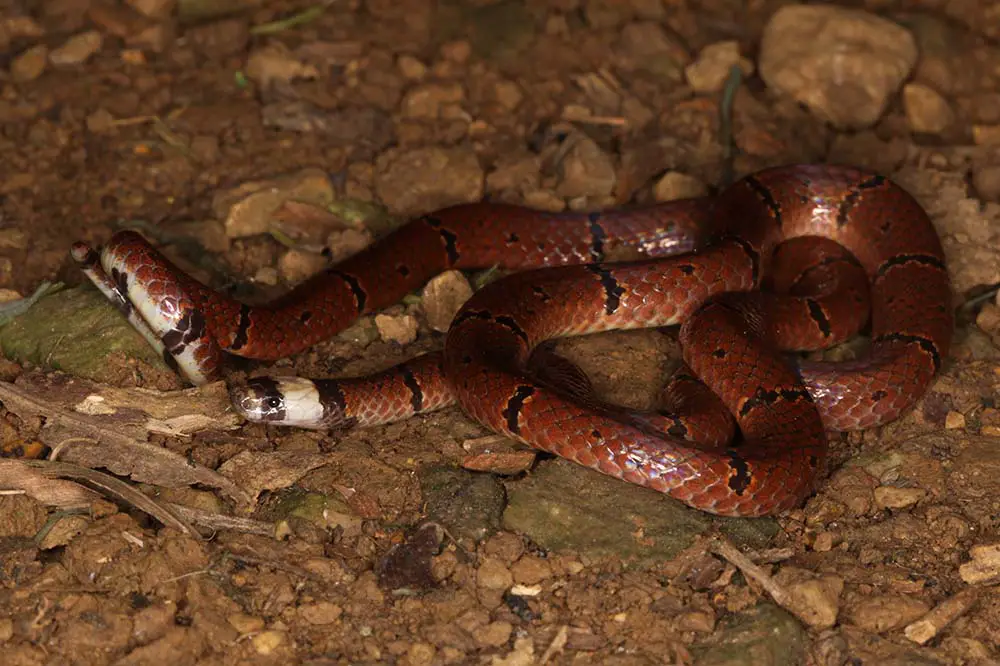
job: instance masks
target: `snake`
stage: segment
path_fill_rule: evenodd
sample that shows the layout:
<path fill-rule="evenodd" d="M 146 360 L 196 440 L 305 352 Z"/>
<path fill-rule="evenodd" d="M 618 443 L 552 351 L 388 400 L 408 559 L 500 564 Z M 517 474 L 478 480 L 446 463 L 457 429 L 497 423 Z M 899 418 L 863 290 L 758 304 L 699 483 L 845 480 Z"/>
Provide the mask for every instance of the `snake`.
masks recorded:
<path fill-rule="evenodd" d="M 397 421 L 455 405 L 488 430 L 622 480 L 653 489 L 709 514 L 740 517 L 776 515 L 799 506 L 814 492 L 828 459 L 830 432 L 871 429 L 899 418 L 923 396 L 948 354 L 954 326 L 951 285 L 940 237 L 926 211 L 901 185 L 871 170 L 830 164 L 790 164 L 745 175 L 715 194 L 608 210 L 547 212 L 509 203 L 485 201 L 457 204 L 416 216 L 362 250 L 303 281 L 272 301 L 250 305 L 206 286 L 177 267 L 136 230 L 118 230 L 99 251 L 82 241 L 70 251 L 84 273 L 179 374 L 197 386 L 223 377 L 227 354 L 269 362 L 296 354 L 348 327 L 362 315 L 386 309 L 445 271 L 500 268 L 502 275 L 474 292 L 453 317 L 441 348 L 370 375 L 320 379 L 274 375 L 251 376 L 229 386 L 234 409 L 250 422 L 334 431 Z M 556 339 L 606 331 L 677 326 L 681 353 L 678 371 L 666 379 L 654 409 L 628 409 L 602 400 L 584 371 L 552 350 Z M 808 354 L 862 334 L 870 343 L 849 360 L 834 361 Z"/>

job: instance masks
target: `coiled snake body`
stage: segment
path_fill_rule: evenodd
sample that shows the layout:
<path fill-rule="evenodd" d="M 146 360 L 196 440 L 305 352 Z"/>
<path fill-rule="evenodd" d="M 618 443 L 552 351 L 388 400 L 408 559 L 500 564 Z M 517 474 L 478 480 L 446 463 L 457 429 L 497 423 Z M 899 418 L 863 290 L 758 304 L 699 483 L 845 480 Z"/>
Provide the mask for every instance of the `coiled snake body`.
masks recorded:
<path fill-rule="evenodd" d="M 896 418 L 923 394 L 948 352 L 953 326 L 950 284 L 939 238 L 924 210 L 903 190 L 882 176 L 847 167 L 800 165 L 769 169 L 741 179 L 717 196 L 603 213 L 549 214 L 493 203 L 460 205 L 418 217 L 362 252 L 302 284 L 272 304 L 250 307 L 209 289 L 177 269 L 134 231 L 117 232 L 100 254 L 79 242 L 72 251 L 86 273 L 180 372 L 197 385 L 218 377 L 225 352 L 266 361 L 294 354 L 345 328 L 360 315 L 389 306 L 442 270 L 498 266 L 519 271 L 479 290 L 456 314 L 441 353 L 432 353 L 369 377 L 329 380 L 259 377 L 231 389 L 234 406 L 250 420 L 320 428 L 389 422 L 458 402 L 470 417 L 492 430 L 630 482 L 657 489 L 702 510 L 733 517 L 773 514 L 798 505 L 811 491 L 828 449 L 826 431 L 870 428 Z M 576 366 L 538 349 L 540 343 L 559 336 L 679 324 L 684 365 L 664 389 L 664 411 L 633 413 L 600 402 Z M 845 363 L 805 362 L 782 352 L 821 348 L 850 337 L 869 321 L 872 344 L 866 357 Z M 621 263 L 601 263 L 617 249 L 645 255 L 642 259 Z"/>

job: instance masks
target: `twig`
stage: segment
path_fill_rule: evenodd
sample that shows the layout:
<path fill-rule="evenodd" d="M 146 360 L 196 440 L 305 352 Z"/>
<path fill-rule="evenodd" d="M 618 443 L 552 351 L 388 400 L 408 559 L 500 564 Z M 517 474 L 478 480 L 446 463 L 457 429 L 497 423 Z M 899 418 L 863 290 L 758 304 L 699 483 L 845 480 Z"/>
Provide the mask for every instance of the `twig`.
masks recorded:
<path fill-rule="evenodd" d="M 735 95 L 742 81 L 742 69 L 737 65 L 733 65 L 725 84 L 719 110 L 720 116 L 720 139 L 723 149 L 723 172 L 720 185 L 724 187 L 732 183 L 734 176 L 734 167 L 733 163 L 735 150 L 733 135 L 733 121 L 732 114 Z"/>

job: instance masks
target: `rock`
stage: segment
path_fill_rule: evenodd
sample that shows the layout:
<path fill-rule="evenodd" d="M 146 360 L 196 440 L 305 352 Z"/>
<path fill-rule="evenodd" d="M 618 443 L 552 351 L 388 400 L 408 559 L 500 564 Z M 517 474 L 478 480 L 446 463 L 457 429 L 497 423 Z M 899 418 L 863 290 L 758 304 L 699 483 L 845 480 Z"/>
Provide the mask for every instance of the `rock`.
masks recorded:
<path fill-rule="evenodd" d="M 413 643 L 407 650 L 399 662 L 403 666 L 430 666 L 434 663 L 434 659 L 436 654 L 436 647 L 427 643 Z"/>
<path fill-rule="evenodd" d="M 910 83 L 903 88 L 903 104 L 908 123 L 912 131 L 920 133 L 939 134 L 948 128 L 955 120 L 954 113 L 945 98 L 929 87 L 918 83 Z"/>
<path fill-rule="evenodd" d="M 708 195 L 708 188 L 704 182 L 697 178 L 677 171 L 668 171 L 654 186 L 653 193 L 655 200 L 659 202 L 665 202 Z"/>
<path fill-rule="evenodd" d="M 472 473 L 446 466 L 427 466 L 420 469 L 419 480 L 428 518 L 441 524 L 456 538 L 480 541 L 498 530 L 505 497 L 503 485 L 494 476 Z"/>
<path fill-rule="evenodd" d="M 464 11 L 465 19 L 461 24 L 467 26 L 463 31 L 469 39 L 465 42 L 478 57 L 486 61 L 502 60 L 514 56 L 528 48 L 535 42 L 536 24 L 536 16 L 527 2 L 505 2 L 467 3 Z M 460 42 L 453 42 L 441 49 L 446 62 L 465 65 L 465 61 L 460 60 L 464 47 L 455 47 Z"/>
<path fill-rule="evenodd" d="M 877 597 L 867 598 L 850 606 L 845 613 L 847 620 L 865 630 L 877 633 L 882 633 L 896 630 L 921 617 L 930 610 L 930 606 L 921 600 L 904 595 L 882 595 Z"/>
<path fill-rule="evenodd" d="M 473 288 L 463 273 L 459 271 L 446 271 L 430 280 L 423 290 L 421 300 L 423 309 L 429 325 L 433 330 L 440 332 L 447 331 L 455 315 L 461 307 L 473 295 Z"/>
<path fill-rule="evenodd" d="M 971 585 L 987 585 L 1000 581 L 1000 543 L 973 546 L 969 551 L 970 561 L 963 564 L 959 567 L 959 573 L 963 581 Z"/>
<path fill-rule="evenodd" d="M 287 633 L 283 631 L 270 630 L 266 630 L 253 635 L 250 639 L 252 645 L 256 652 L 261 655 L 271 655 L 287 641 Z"/>
<path fill-rule="evenodd" d="M 847 508 L 849 515 L 860 516 L 868 514 L 872 509 L 874 502 L 874 489 L 877 484 L 877 480 L 860 467 L 850 466 L 836 471 L 831 477 L 824 491 L 831 498 L 843 503 Z"/>
<path fill-rule="evenodd" d="M 180 378 L 111 305 L 105 297 L 88 284 L 77 288 L 64 290 L 42 298 L 27 311 L 0 329 L 0 348 L 7 357 L 21 363 L 29 362 L 41 367 L 58 369 L 72 375 L 111 385 L 134 384 L 136 374 L 143 377 L 145 386 L 163 390 L 181 388 Z M 64 344 L 67 339 L 76 340 L 73 345 Z"/>
<path fill-rule="evenodd" d="M 247 77 L 263 88 L 267 88 L 276 82 L 287 83 L 297 79 L 317 79 L 320 75 L 319 69 L 314 65 L 305 63 L 278 42 L 272 42 L 267 45 L 253 50 L 247 59 L 246 72 Z"/>
<path fill-rule="evenodd" d="M 824 531 L 817 534 L 812 545 L 813 550 L 817 552 L 828 552 L 833 548 L 835 540 L 835 536 L 832 532 Z"/>
<path fill-rule="evenodd" d="M 261 618 L 243 613 L 234 613 L 226 618 L 227 622 L 240 634 L 247 634 L 259 632 L 266 626 L 265 621 Z"/>
<path fill-rule="evenodd" d="M 278 271 L 284 281 L 289 284 L 297 284 L 316 274 L 328 265 L 328 260 L 323 256 L 314 252 L 292 249 L 281 255 L 278 260 Z"/>
<path fill-rule="evenodd" d="M 674 626 L 677 631 L 690 631 L 702 633 L 710 633 L 714 630 L 716 618 L 712 612 L 708 611 L 692 611 L 682 612 L 674 618 Z"/>
<path fill-rule="evenodd" d="M 697 93 L 713 93 L 722 90 L 733 66 L 738 66 L 746 78 L 754 73 L 754 64 L 748 59 L 741 56 L 739 42 L 734 40 L 715 43 L 708 45 L 701 50 L 696 60 L 685 68 L 685 76 L 689 85 Z"/>
<path fill-rule="evenodd" d="M 921 488 L 906 488 L 890 486 L 880 486 L 874 489 L 874 499 L 876 506 L 880 509 L 892 509 L 897 510 L 907 508 L 914 505 L 926 496 L 926 491 Z"/>
<path fill-rule="evenodd" d="M 44 71 L 47 64 L 49 53 L 47 46 L 43 44 L 39 44 L 28 49 L 16 57 L 10 64 L 10 72 L 13 79 L 17 82 L 23 83 L 31 81 L 39 77 Z"/>
<path fill-rule="evenodd" d="M 529 153 L 521 154 L 507 154 L 500 157 L 486 179 L 486 187 L 490 192 L 509 191 L 525 192 L 538 189 L 540 183 L 541 161 L 539 156 Z"/>
<path fill-rule="evenodd" d="M 720 626 L 710 646 L 693 646 L 691 650 L 698 666 L 781 666 L 803 663 L 806 653 L 806 632 L 791 614 L 770 603 L 762 603 L 747 611 L 729 616 Z"/>
<path fill-rule="evenodd" d="M 215 60 L 220 60 L 226 57 L 243 53 L 246 49 L 250 39 L 249 24 L 245 18 L 230 18 L 192 26 L 185 31 L 184 37 L 194 50 L 205 57 Z M 306 69 L 301 73 L 309 74 L 312 70 Z M 251 63 L 248 59 L 248 70 Z"/>
<path fill-rule="evenodd" d="M 1000 165 L 981 165 L 974 168 L 972 176 L 973 184 L 979 197 L 992 202 L 1000 201 Z"/>
<path fill-rule="evenodd" d="M 484 174 L 475 153 L 470 147 L 444 148 L 434 146 L 414 149 L 399 149 L 386 151 L 378 159 L 376 165 L 375 185 L 376 193 L 391 213 L 402 215 L 425 213 L 451 205 L 479 201 L 483 197 Z"/>
<path fill-rule="evenodd" d="M 775 582 L 787 589 L 788 601 L 784 605 L 800 619 L 814 629 L 827 629 L 835 624 L 839 611 L 839 597 L 844 587 L 844 580 L 840 577 L 828 574 L 815 574 L 807 570 L 786 566 L 781 569 L 775 577 Z"/>
<path fill-rule="evenodd" d="M 132 8 L 118 2 L 91 2 L 88 11 L 88 15 L 92 22 L 104 33 L 126 40 L 140 31 L 146 26 L 150 25 L 149 21 Z"/>
<path fill-rule="evenodd" d="M 496 621 L 475 629 L 472 633 L 474 638 L 479 645 L 486 648 L 496 648 L 507 644 L 513 631 L 513 627 L 511 623 L 504 621 Z"/>
<path fill-rule="evenodd" d="M 525 205 L 536 210 L 551 212 L 560 212 L 566 209 L 566 202 L 554 192 L 544 189 L 526 191 L 523 197 Z"/>
<path fill-rule="evenodd" d="M 810 652 L 812 662 L 819 666 L 845 666 L 849 656 L 849 649 L 846 641 L 839 631 L 833 630 L 828 630 L 821 633 L 813 642 Z"/>
<path fill-rule="evenodd" d="M 298 607 L 298 613 L 301 618 L 307 622 L 314 625 L 324 625 L 333 623 L 341 616 L 343 609 L 339 606 L 333 603 L 326 601 L 321 601 L 311 604 L 303 604 Z"/>
<path fill-rule="evenodd" d="M 386 112 L 373 107 L 346 107 L 331 111 L 302 100 L 276 102 L 265 105 L 261 112 L 261 118 L 264 125 L 271 128 L 307 133 L 321 133 L 331 145 L 352 149 L 354 159 L 366 160 L 396 140 L 395 128 Z"/>
<path fill-rule="evenodd" d="M 570 550 L 595 556 L 615 555 L 624 559 L 633 558 L 641 565 L 670 559 L 686 548 L 716 520 L 704 513 L 691 509 L 655 491 L 615 479 L 566 460 L 559 460 L 541 462 L 530 476 L 510 486 L 508 504 L 502 520 L 505 528 L 525 535 L 541 547 L 554 550 Z M 772 520 L 718 520 L 718 527 L 739 543 L 767 543 L 775 525 Z M 643 523 L 642 537 L 638 538 L 630 522 L 621 520 L 623 514 Z"/>
<path fill-rule="evenodd" d="M 394 544 L 376 566 L 379 585 L 387 590 L 430 590 L 437 586 L 439 579 L 435 574 L 435 568 L 440 573 L 442 568 L 437 562 L 437 557 L 441 551 L 441 544 L 444 537 L 444 529 L 434 522 L 424 524 L 407 536 L 405 541 Z"/>
<path fill-rule="evenodd" d="M 510 568 L 515 582 L 521 585 L 533 585 L 539 583 L 552 576 L 552 569 L 551 565 L 548 561 L 532 555 L 524 555 Z"/>
<path fill-rule="evenodd" d="M 509 532 L 500 532 L 491 537 L 483 544 L 482 549 L 483 554 L 497 559 L 508 566 L 512 565 L 524 552 L 524 545 L 523 541 L 519 536 Z"/>
<path fill-rule="evenodd" d="M 427 65 L 414 56 L 407 54 L 401 54 L 397 60 L 397 67 L 404 78 L 416 81 L 422 80 L 427 75 Z"/>
<path fill-rule="evenodd" d="M 993 145 L 1000 144 L 1000 125 L 985 125 L 977 124 L 972 126 L 972 134 L 974 143 L 978 145 Z"/>
<path fill-rule="evenodd" d="M 462 40 L 456 40 L 442 44 L 439 50 L 440 54 L 444 59 L 456 64 L 464 64 L 468 62 L 472 52 L 472 46 L 468 40 L 460 39 Z"/>
<path fill-rule="evenodd" d="M 49 60 L 55 67 L 69 67 L 79 65 L 85 62 L 100 49 L 103 43 L 103 37 L 100 32 L 94 30 L 75 35 L 66 40 L 62 45 L 49 54 Z"/>
<path fill-rule="evenodd" d="M 935 637 L 957 619 L 969 611 L 978 602 L 979 592 L 978 588 L 965 588 L 938 604 L 921 618 L 907 625 L 904 630 L 904 635 L 912 642 L 923 645 Z"/>
<path fill-rule="evenodd" d="M 918 55 L 915 40 L 907 30 L 893 22 L 863 11 L 826 5 L 789 5 L 778 10 L 765 27 L 762 37 L 759 61 L 760 73 L 767 85 L 810 107 L 814 113 L 841 129 L 862 129 L 872 126 L 880 117 L 892 96 L 914 68 Z"/>
<path fill-rule="evenodd" d="M 575 141 L 560 164 L 560 181 L 556 189 L 557 195 L 569 199 L 580 197 L 601 198 L 610 196 L 616 184 L 616 171 L 610 156 L 606 153 L 590 138 L 582 134 L 578 134 L 567 140 Z"/>
<path fill-rule="evenodd" d="M 964 429 L 966 426 L 966 420 L 963 413 L 952 410 L 945 415 L 945 428 L 951 430 Z"/>
<path fill-rule="evenodd" d="M 669 37 L 666 31 L 658 21 L 640 21 L 627 24 L 622 30 L 619 45 L 624 68 L 645 71 L 670 81 L 679 81 L 682 77 L 684 68 L 690 61 L 690 56 L 683 46 Z"/>
<path fill-rule="evenodd" d="M 157 20 L 162 20 L 167 18 L 172 14 L 178 0 L 126 0 L 128 4 L 142 14 L 149 18 Z"/>
<path fill-rule="evenodd" d="M 435 119 L 441 117 L 443 107 L 460 103 L 465 99 L 465 91 L 460 83 L 453 82 L 451 83 L 430 83 L 417 86 L 406 93 L 402 101 L 401 110 L 403 117 L 425 119 Z"/>
<path fill-rule="evenodd" d="M 212 208 L 217 218 L 225 220 L 226 235 L 230 238 L 241 238 L 269 232 L 272 216 L 289 200 L 321 206 L 329 205 L 334 200 L 334 191 L 327 174 L 320 169 L 308 168 L 298 172 L 262 181 L 249 181 L 228 190 L 219 191 L 213 199 Z"/>
<path fill-rule="evenodd" d="M 416 339 L 419 325 L 416 318 L 410 315 L 395 316 L 384 314 L 377 314 L 374 319 L 380 336 L 384 341 L 405 345 L 411 343 Z"/>
<path fill-rule="evenodd" d="M 477 571 L 477 586 L 490 590 L 506 590 L 510 588 L 513 583 L 513 577 L 510 571 L 503 562 L 496 558 L 486 558 L 480 565 Z"/>
<path fill-rule="evenodd" d="M 172 22 L 164 22 L 147 26 L 128 36 L 126 43 L 135 48 L 122 52 L 122 59 L 131 62 L 139 61 L 145 65 L 141 50 L 137 52 L 133 49 L 141 49 L 155 53 L 162 53 L 173 43 L 176 37 L 176 32 Z"/>
<path fill-rule="evenodd" d="M 517 82 L 506 80 L 496 81 L 493 87 L 492 96 L 503 108 L 510 112 L 515 111 L 525 96 Z"/>

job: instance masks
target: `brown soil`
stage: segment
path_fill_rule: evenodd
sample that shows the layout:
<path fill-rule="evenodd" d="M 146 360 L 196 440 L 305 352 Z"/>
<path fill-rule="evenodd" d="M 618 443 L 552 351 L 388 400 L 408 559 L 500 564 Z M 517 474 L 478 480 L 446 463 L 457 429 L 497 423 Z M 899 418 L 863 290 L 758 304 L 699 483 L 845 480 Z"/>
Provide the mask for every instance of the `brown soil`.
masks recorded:
<path fill-rule="evenodd" d="M 1 471 L 0 554 L 0 660 L 4 665 L 63 664 L 974 664 L 1000 664 L 1000 411 L 1000 309 L 986 296 L 967 310 L 944 372 L 914 412 L 877 432 L 835 438 L 830 473 L 804 507 L 772 521 L 707 521 L 575 466 L 523 458 L 453 408 L 382 428 L 330 434 L 230 424 L 216 394 L 194 394 L 214 423 L 192 436 L 171 436 L 141 420 L 102 421 L 109 442 L 73 462 L 113 473 L 160 504 L 245 520 L 204 529 L 203 517 L 166 527 L 130 494 L 78 494 L 88 478 L 34 492 Z M 548 208 L 598 208 L 715 188 L 725 177 L 727 160 L 720 138 L 721 87 L 692 88 L 713 71 L 704 47 L 731 40 L 756 65 L 763 27 L 783 3 L 610 0 L 483 1 L 347 0 L 321 7 L 307 2 L 213 2 L 66 0 L 0 2 L 0 46 L 4 51 L 0 105 L 0 288 L 29 296 L 42 281 L 84 282 L 68 253 L 72 240 L 103 243 L 117 227 L 136 226 L 163 240 L 176 260 L 216 287 L 252 283 L 256 297 L 276 293 L 325 262 L 311 251 L 325 244 L 337 257 L 369 239 L 363 227 L 285 206 L 281 226 L 243 233 L 256 213 L 234 214 L 248 182 L 265 181 L 298 199 L 361 208 L 375 232 L 386 223 L 360 204 L 372 201 L 400 217 L 483 196 Z M 944 240 L 960 301 L 997 283 L 1000 116 L 1000 15 L 989 2 L 850 3 L 898 19 L 913 33 L 921 56 L 908 81 L 938 91 L 943 108 L 922 89 L 889 92 L 877 123 L 841 131 L 751 74 L 736 95 L 732 118 L 736 175 L 789 161 L 850 162 L 892 174 L 927 206 Z M 307 353 L 270 366 L 308 376 L 361 375 L 440 346 L 443 336 L 427 324 L 437 301 L 410 299 Z M 8 452 L 87 435 L 75 420 L 87 395 L 111 390 L 50 372 L 50 357 L 1 367 L 5 387 L 0 432 Z M 582 365 L 607 399 L 642 407 L 671 365 L 675 346 L 668 333 L 634 331 L 560 343 L 558 351 Z M 104 384 L 179 389 L 171 374 L 109 354 Z M 153 466 L 145 471 L 122 437 L 145 439 L 206 472 Z M 301 230 L 294 250 L 278 242 Z"/>

